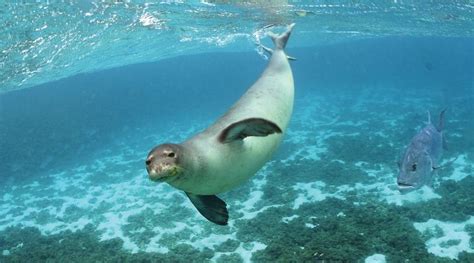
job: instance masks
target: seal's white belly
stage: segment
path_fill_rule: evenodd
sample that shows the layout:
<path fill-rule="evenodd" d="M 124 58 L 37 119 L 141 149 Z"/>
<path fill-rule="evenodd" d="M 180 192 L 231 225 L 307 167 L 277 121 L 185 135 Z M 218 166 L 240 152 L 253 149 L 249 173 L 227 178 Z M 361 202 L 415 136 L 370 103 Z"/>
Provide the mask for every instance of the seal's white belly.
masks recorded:
<path fill-rule="evenodd" d="M 292 113 L 294 96 L 293 76 L 286 56 L 282 50 L 279 54 L 273 54 L 270 64 L 258 80 L 225 115 L 207 129 L 189 140 L 185 144 L 193 149 L 194 154 L 198 155 L 200 167 L 195 167 L 193 175 L 186 175 L 187 179 L 174 186 L 187 192 L 200 195 L 213 195 L 227 191 L 242 183 L 252 176 L 269 160 L 281 141 L 288 125 Z M 217 138 L 222 130 L 231 124 L 249 118 L 262 118 L 273 122 L 279 126 L 282 131 L 282 134 L 272 134 L 265 137 L 247 137 L 242 140 L 226 143 L 219 142 Z"/>
<path fill-rule="evenodd" d="M 208 194 L 215 194 L 228 191 L 244 182 L 251 177 L 269 160 L 281 141 L 283 136 L 280 134 L 274 134 L 263 138 L 253 137 L 247 137 L 241 145 L 236 145 L 235 150 L 230 147 L 221 151 L 219 155 L 209 156 L 211 166 L 206 176 L 202 177 L 206 179 L 206 182 L 199 191 L 205 192 Z M 217 161 L 211 161 L 214 157 Z M 222 157 L 224 157 L 224 161 L 222 161 Z"/>

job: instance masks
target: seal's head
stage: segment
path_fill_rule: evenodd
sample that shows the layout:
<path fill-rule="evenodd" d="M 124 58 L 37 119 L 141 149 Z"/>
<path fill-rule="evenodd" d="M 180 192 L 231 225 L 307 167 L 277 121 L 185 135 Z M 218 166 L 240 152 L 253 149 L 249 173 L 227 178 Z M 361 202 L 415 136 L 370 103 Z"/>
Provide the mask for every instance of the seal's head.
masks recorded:
<path fill-rule="evenodd" d="M 183 171 L 182 165 L 180 162 L 182 158 L 183 150 L 181 145 L 175 144 L 161 144 L 152 149 L 148 155 L 146 161 L 146 167 L 149 177 L 153 181 L 169 181 L 177 178 Z"/>

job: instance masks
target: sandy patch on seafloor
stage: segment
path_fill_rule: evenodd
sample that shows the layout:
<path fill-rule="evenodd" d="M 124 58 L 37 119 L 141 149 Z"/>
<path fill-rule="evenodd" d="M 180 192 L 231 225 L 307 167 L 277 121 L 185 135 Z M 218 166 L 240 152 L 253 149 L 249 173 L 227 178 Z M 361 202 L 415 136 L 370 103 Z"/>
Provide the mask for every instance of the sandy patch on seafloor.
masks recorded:
<path fill-rule="evenodd" d="M 364 263 L 385 263 L 386 261 L 386 259 L 384 255 L 380 254 L 375 254 L 371 256 L 370 256 L 365 259 Z"/>
<path fill-rule="evenodd" d="M 447 257 L 451 259 L 458 259 L 459 253 L 464 252 L 473 253 L 474 251 L 470 243 L 473 238 L 466 230 L 466 225 L 474 225 L 474 216 L 467 220 L 467 221 L 455 223 L 456 222 L 444 222 L 433 219 L 431 219 L 426 222 L 414 223 L 415 228 L 422 233 L 431 235 L 433 236 L 426 241 L 426 246 L 429 252 L 440 257 Z"/>

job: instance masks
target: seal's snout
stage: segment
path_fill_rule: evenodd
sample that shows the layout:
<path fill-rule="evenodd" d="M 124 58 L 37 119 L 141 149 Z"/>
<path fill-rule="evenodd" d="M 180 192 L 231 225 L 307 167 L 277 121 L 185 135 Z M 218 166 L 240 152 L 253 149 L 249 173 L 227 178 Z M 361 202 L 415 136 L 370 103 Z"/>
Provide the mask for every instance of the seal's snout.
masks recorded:
<path fill-rule="evenodd" d="M 151 169 L 150 168 L 151 165 L 153 160 L 153 156 L 149 155 L 146 160 L 145 162 L 146 168 L 148 173 L 150 173 Z"/>
<path fill-rule="evenodd" d="M 179 159 L 180 154 L 179 150 L 179 146 L 174 144 L 163 144 L 154 148 L 148 155 L 145 161 L 145 163 L 149 178 L 153 181 L 162 181 L 167 178 L 176 177 L 182 170 L 179 164 Z"/>
<path fill-rule="evenodd" d="M 160 175 L 162 168 L 162 166 L 156 163 L 156 162 L 155 158 L 151 155 L 149 155 L 146 160 L 145 163 L 149 178 L 154 181 L 160 179 Z"/>

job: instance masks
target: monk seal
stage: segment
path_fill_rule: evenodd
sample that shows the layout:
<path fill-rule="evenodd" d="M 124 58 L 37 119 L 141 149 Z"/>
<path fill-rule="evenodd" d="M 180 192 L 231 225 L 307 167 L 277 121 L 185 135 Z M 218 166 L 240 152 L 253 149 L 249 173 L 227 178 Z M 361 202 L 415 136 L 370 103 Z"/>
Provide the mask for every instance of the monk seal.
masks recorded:
<path fill-rule="evenodd" d="M 145 163 L 149 177 L 152 181 L 165 182 L 178 189 L 184 191 L 198 211 L 211 222 L 221 225 L 227 225 L 228 217 L 227 204 L 215 195 L 227 191 L 241 184 L 255 174 L 271 157 L 282 140 L 283 134 L 287 127 L 293 110 L 294 94 L 294 81 L 288 58 L 284 51 L 287 42 L 290 36 L 294 23 L 287 27 L 285 32 L 279 35 L 272 33 L 268 33 L 275 46 L 274 50 L 264 49 L 271 52 L 271 57 L 267 66 L 260 77 L 232 107 L 210 127 L 179 144 L 167 143 L 156 146 L 149 152 Z"/>

